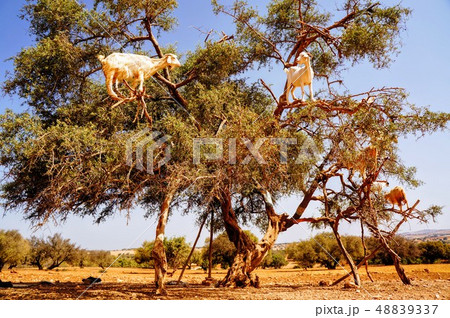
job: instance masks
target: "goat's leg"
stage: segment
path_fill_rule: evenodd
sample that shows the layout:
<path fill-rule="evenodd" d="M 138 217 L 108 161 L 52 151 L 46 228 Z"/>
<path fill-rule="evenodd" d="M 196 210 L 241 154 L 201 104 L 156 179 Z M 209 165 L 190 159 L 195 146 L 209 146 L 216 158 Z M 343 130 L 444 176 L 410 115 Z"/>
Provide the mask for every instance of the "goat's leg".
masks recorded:
<path fill-rule="evenodd" d="M 139 80 L 140 84 L 139 85 L 139 92 L 143 92 L 144 77 L 144 73 L 142 71 L 140 72 L 139 73 Z"/>
<path fill-rule="evenodd" d="M 305 93 L 304 86 L 302 85 L 300 85 L 301 90 L 302 94 L 302 101 L 305 102 Z"/>
<path fill-rule="evenodd" d="M 121 100 L 114 91 L 113 88 L 113 84 L 115 80 L 115 77 L 113 73 L 106 78 L 106 84 L 108 93 L 111 98 L 115 100 Z"/>
<path fill-rule="evenodd" d="M 113 81 L 115 81 L 115 87 L 117 95 L 121 98 L 125 98 L 127 97 L 122 94 L 121 93 L 118 86 L 119 82 L 117 78 Z"/>
<path fill-rule="evenodd" d="M 316 101 L 316 99 L 314 97 L 313 88 L 313 84 L 311 80 L 311 83 L 309 85 L 310 98 L 312 101 Z"/>
<path fill-rule="evenodd" d="M 289 94 L 291 90 L 292 87 L 293 89 L 292 84 L 289 79 L 289 77 L 287 81 L 286 96 L 286 101 L 288 105 L 289 103 Z"/>
<path fill-rule="evenodd" d="M 291 95 L 294 101 L 296 101 L 299 99 L 295 96 L 294 92 L 296 88 L 294 85 L 291 90 Z"/>
<path fill-rule="evenodd" d="M 140 100 L 142 104 L 143 109 L 143 113 L 146 117 L 149 123 L 150 129 L 152 126 L 152 118 L 149 114 L 147 110 L 147 106 L 146 104 L 143 95 L 142 97 L 141 95 Z M 142 115 L 141 116 L 142 118 Z"/>

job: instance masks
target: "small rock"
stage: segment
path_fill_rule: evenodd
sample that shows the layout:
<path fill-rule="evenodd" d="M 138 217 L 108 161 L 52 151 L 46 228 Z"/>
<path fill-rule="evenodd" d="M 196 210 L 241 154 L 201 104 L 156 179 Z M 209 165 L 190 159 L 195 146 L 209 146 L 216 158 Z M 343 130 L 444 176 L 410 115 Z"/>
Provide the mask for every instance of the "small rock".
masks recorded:
<path fill-rule="evenodd" d="M 54 286 L 55 284 L 54 282 L 50 281 L 42 281 L 38 284 L 46 286 Z"/>
<path fill-rule="evenodd" d="M 429 273 L 429 269 L 425 268 L 424 271 L 424 272 Z"/>
<path fill-rule="evenodd" d="M 329 282 L 322 280 L 319 282 L 319 286 L 329 286 L 330 285 Z"/>
<path fill-rule="evenodd" d="M 344 285 L 344 289 L 356 289 L 360 288 L 358 286 L 351 282 L 345 282 Z"/>
<path fill-rule="evenodd" d="M 214 286 L 216 282 L 214 279 L 205 278 L 207 279 L 203 280 L 201 284 L 205 286 Z"/>
<path fill-rule="evenodd" d="M 96 278 L 91 276 L 85 279 L 82 279 L 82 282 L 85 284 L 101 284 L 101 280 L 102 281 L 100 278 Z"/>
<path fill-rule="evenodd" d="M 0 279 L 0 288 L 12 288 L 13 286 L 12 282 L 2 282 Z"/>
<path fill-rule="evenodd" d="M 174 280 L 167 282 L 166 285 L 170 285 L 183 287 L 187 287 L 189 286 L 188 283 L 181 281 L 178 283 L 178 281 Z"/>
<path fill-rule="evenodd" d="M 439 299 L 440 297 L 439 293 L 438 295 L 437 293 L 435 296 L 436 299 Z"/>

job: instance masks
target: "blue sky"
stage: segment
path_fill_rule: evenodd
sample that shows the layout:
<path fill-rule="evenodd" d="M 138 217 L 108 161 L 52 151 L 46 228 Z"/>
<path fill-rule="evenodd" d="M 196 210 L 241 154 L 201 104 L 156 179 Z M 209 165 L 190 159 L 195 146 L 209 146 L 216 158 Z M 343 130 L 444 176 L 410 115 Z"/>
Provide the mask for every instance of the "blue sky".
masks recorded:
<path fill-rule="evenodd" d="M 405 88 L 410 94 L 409 101 L 419 106 L 428 106 L 435 111 L 450 111 L 450 107 L 447 94 L 450 90 L 450 20 L 450 0 L 435 0 L 431 2 L 425 1 L 402 1 L 404 5 L 414 10 L 407 24 L 407 31 L 402 34 L 403 46 L 402 51 L 390 68 L 382 70 L 374 70 L 369 64 L 364 63 L 351 68 L 343 73 L 347 88 L 354 92 L 363 92 L 375 87 L 392 86 Z M 139 246 L 144 240 L 153 240 L 156 224 L 155 218 L 143 219 L 143 210 L 137 209 L 130 212 L 130 218 L 126 218 L 126 211 L 99 225 L 94 224 L 91 218 L 70 217 L 66 223 L 58 225 L 49 224 L 37 229 L 30 229 L 30 223 L 23 220 L 20 212 L 10 213 L 0 219 L 0 229 L 18 229 L 24 235 L 46 236 L 59 232 L 84 248 L 93 249 L 116 249 Z M 418 170 L 417 176 L 425 183 L 419 189 L 407 190 L 408 201 L 412 202 L 421 199 L 419 207 L 425 208 L 433 204 L 445 206 L 443 215 L 438 218 L 436 223 L 426 224 L 410 223 L 403 227 L 402 231 L 450 228 L 450 196 L 448 182 L 450 171 L 448 160 L 450 153 L 449 131 L 418 139 L 413 137 L 399 140 L 401 157 L 407 165 L 416 166 Z M 181 0 L 176 13 L 179 20 L 178 28 L 160 40 L 161 44 L 176 42 L 179 50 L 193 49 L 195 45 L 203 42 L 204 36 L 195 27 L 207 30 L 213 29 L 231 34 L 233 29 L 230 18 L 222 16 L 218 17 L 213 15 L 210 10 L 209 0 Z M 6 60 L 16 54 L 24 47 L 32 45 L 33 39 L 28 36 L 28 24 L 18 18 L 24 0 L 0 1 L 0 73 L 4 79 L 5 72 L 13 70 L 13 63 Z M 168 236 L 183 235 L 192 243 L 197 232 L 197 227 L 193 219 L 173 211 L 166 232 Z M 279 95 L 284 85 L 285 74 L 278 66 L 271 71 L 252 72 L 251 77 L 262 78 L 271 85 L 274 91 Z M 308 238 L 313 232 L 305 225 L 292 228 L 287 232 L 280 235 L 278 242 L 290 242 Z M 6 108 L 11 108 L 18 112 L 27 111 L 16 98 L 8 96 L 0 96 L 0 112 L 3 113 Z M 292 214 L 300 198 L 293 197 L 278 201 L 278 211 Z M 358 234 L 359 225 L 344 229 L 347 233 Z M 321 1 L 323 7 L 329 4 L 334 9 L 334 1 Z M 207 235 L 206 230 L 199 241 L 201 246 Z M 254 1 L 254 3 L 263 4 L 268 1 Z M 310 209 L 307 214 L 312 215 L 315 209 Z"/>

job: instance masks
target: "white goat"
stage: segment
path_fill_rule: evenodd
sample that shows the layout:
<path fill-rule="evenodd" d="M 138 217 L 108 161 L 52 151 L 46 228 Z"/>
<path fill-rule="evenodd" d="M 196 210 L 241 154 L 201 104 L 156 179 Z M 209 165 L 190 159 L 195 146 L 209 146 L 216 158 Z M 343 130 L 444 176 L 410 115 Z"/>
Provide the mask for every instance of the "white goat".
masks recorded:
<path fill-rule="evenodd" d="M 99 55 L 98 58 L 102 64 L 103 71 L 105 76 L 108 93 L 114 100 L 121 100 L 121 96 L 123 98 L 118 89 L 118 83 L 126 80 L 131 82 L 130 86 L 134 91 L 139 82 L 139 91 L 143 92 L 144 81 L 152 76 L 158 71 L 167 67 L 171 69 L 181 66 L 175 54 L 166 54 L 163 58 L 157 59 L 141 55 L 125 53 L 111 53 L 106 59 L 103 55 Z M 113 89 L 113 85 L 115 85 L 116 93 Z"/>
<path fill-rule="evenodd" d="M 374 192 L 382 192 L 385 187 L 389 186 L 389 182 L 387 181 L 374 181 L 371 186 L 371 190 Z"/>
<path fill-rule="evenodd" d="M 409 210 L 409 206 L 404 189 L 400 186 L 396 186 L 388 193 L 384 195 L 385 199 L 392 204 L 392 208 L 394 208 L 394 205 L 398 205 L 400 209 L 400 212 L 402 212 L 402 206 L 405 202 L 407 207 Z"/>
<path fill-rule="evenodd" d="M 304 87 L 305 85 L 309 85 L 310 99 L 313 101 L 315 101 L 313 93 L 313 89 L 312 82 L 314 77 L 314 73 L 311 64 L 311 56 L 305 52 L 301 52 L 296 61 L 297 66 L 293 66 L 284 70 L 287 75 L 287 81 L 286 100 L 289 104 L 289 92 L 290 92 L 294 100 L 298 100 L 294 94 L 295 87 L 300 87 L 302 92 L 302 101 L 305 101 L 304 94 L 305 96 Z M 304 64 L 304 66 L 300 65 Z"/>

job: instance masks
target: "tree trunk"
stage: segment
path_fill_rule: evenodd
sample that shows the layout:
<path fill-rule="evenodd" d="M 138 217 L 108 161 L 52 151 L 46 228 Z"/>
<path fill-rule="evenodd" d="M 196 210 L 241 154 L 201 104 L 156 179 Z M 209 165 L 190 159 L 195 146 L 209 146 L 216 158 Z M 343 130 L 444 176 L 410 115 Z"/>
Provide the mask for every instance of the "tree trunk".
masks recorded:
<path fill-rule="evenodd" d="M 37 260 L 33 262 L 30 264 L 37 266 L 38 268 L 38 270 L 43 270 L 43 266 L 40 261 L 41 260 Z"/>
<path fill-rule="evenodd" d="M 195 250 L 195 248 L 199 239 L 204 225 L 207 219 L 207 216 L 205 216 L 203 220 L 199 229 L 199 231 L 193 245 L 189 255 L 184 265 L 181 273 L 178 279 L 177 284 L 179 284 L 182 278 L 185 271 L 186 267 L 190 261 L 191 257 Z M 189 269 L 191 269 L 191 264 L 189 264 Z"/>
<path fill-rule="evenodd" d="M 164 240 L 165 229 L 168 217 L 170 204 L 172 200 L 175 191 L 171 190 L 166 196 L 161 206 L 161 210 L 159 216 L 158 224 L 156 230 L 156 237 L 154 245 L 152 252 L 152 256 L 154 261 L 156 290 L 156 295 L 167 295 L 167 292 L 165 288 L 165 282 L 164 282 L 168 267 L 166 255 L 163 242 Z"/>
<path fill-rule="evenodd" d="M 47 270 L 51 270 L 60 266 L 64 261 L 60 262 L 56 262 L 51 264 L 47 269 Z"/>
<path fill-rule="evenodd" d="M 346 249 L 342 241 L 342 239 L 338 231 L 338 227 L 339 225 L 337 219 L 332 226 L 333 232 L 337 241 L 338 245 L 342 252 L 346 260 L 349 265 L 354 278 L 355 285 L 357 286 L 361 286 L 361 282 L 357 267 L 354 262 L 351 256 Z"/>
<path fill-rule="evenodd" d="M 393 260 L 397 273 L 402 282 L 406 285 L 410 285 L 411 281 L 407 276 L 403 268 L 400 263 L 401 259 L 395 251 L 391 249 L 391 248 L 384 237 L 379 232 L 379 239 L 381 243 L 386 250 L 390 255 Z"/>
<path fill-rule="evenodd" d="M 254 243 L 239 226 L 237 222 L 236 216 L 232 208 L 231 197 L 229 193 L 223 193 L 221 199 L 221 206 L 222 214 L 228 236 L 235 246 L 237 250 L 233 263 L 229 269 L 225 278 L 218 283 L 218 286 L 231 287 L 244 287 L 248 286 L 259 287 L 260 285 L 258 277 L 252 273 L 260 264 L 271 248 L 272 248 L 288 217 L 286 214 L 280 216 L 275 213 L 272 200 L 270 194 L 266 191 L 262 191 L 266 207 L 266 212 L 269 219 L 269 225 L 263 238 L 258 243 Z"/>

